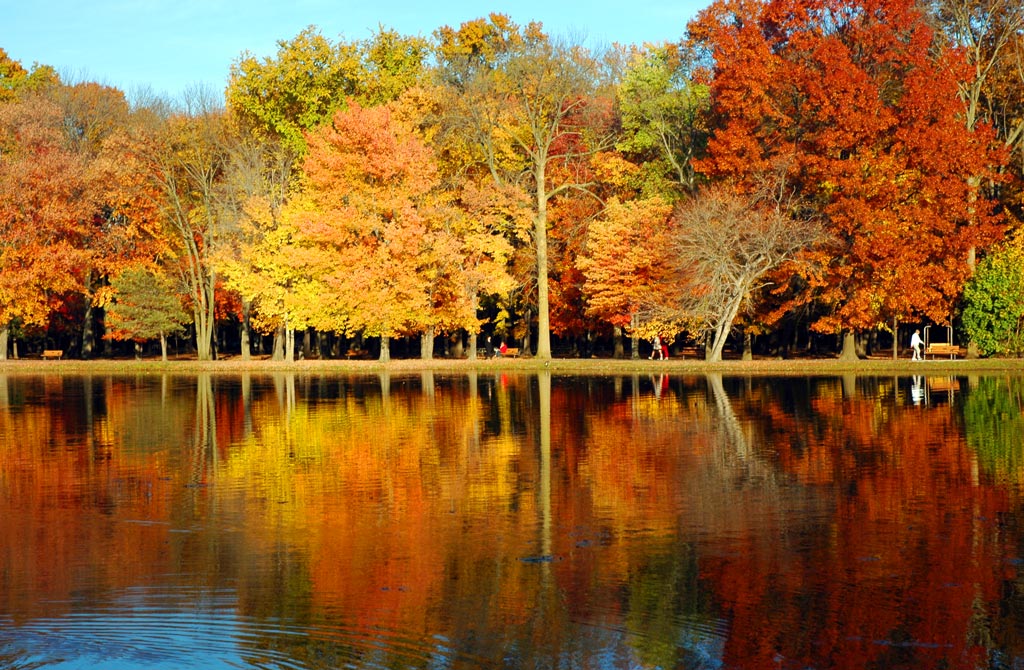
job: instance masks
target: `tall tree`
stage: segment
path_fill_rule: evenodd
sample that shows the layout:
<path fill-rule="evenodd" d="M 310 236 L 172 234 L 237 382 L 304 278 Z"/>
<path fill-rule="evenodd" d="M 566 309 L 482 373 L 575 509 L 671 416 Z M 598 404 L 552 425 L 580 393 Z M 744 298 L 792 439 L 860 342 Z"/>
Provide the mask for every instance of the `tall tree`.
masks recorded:
<path fill-rule="evenodd" d="M 396 335 L 420 332 L 431 325 L 431 291 L 438 260 L 434 255 L 450 248 L 435 222 L 444 218 L 436 198 L 439 183 L 433 155 L 412 128 L 393 119 L 391 107 L 364 108 L 351 100 L 347 109 L 337 112 L 332 122 L 308 134 L 309 152 L 303 166 L 304 193 L 312 207 L 301 224 L 302 237 L 315 265 L 314 277 L 321 279 L 325 288 L 318 312 L 309 317 L 313 325 L 328 330 L 359 332 L 382 339 L 381 360 L 389 359 L 389 340 Z"/>
<path fill-rule="evenodd" d="M 152 115 L 151 138 L 146 157 L 146 170 L 154 185 L 159 190 L 162 219 L 175 255 L 175 262 L 182 292 L 188 295 L 194 319 L 198 360 L 210 360 L 213 356 L 217 279 L 216 248 L 226 228 L 224 217 L 222 181 L 228 160 L 225 112 L 207 91 L 195 90 L 186 98 L 184 109 L 162 117 L 156 111 Z"/>
<path fill-rule="evenodd" d="M 77 243 L 83 236 L 96 209 L 88 177 L 88 165 L 83 156 L 68 147 L 63 129 L 63 116 L 59 107 L 39 95 L 30 95 L 21 100 L 0 104 L 0 359 L 6 358 L 9 330 L 13 323 L 40 328 L 47 325 L 55 301 L 67 294 L 82 291 L 81 267 L 88 265 L 87 255 Z"/>
<path fill-rule="evenodd" d="M 728 177 L 747 184 L 785 164 L 788 182 L 822 214 L 824 224 L 837 243 L 821 258 L 822 273 L 808 278 L 790 306 L 815 302 L 823 314 L 812 327 L 827 332 L 867 330 L 887 322 L 923 318 L 948 323 L 968 272 L 968 249 L 988 246 L 999 234 L 989 203 L 971 204 L 970 178 L 990 172 L 997 160 L 986 137 L 968 131 L 963 125 L 954 74 L 963 55 L 942 45 L 912 0 L 775 0 L 757 1 L 721 0 L 702 12 L 691 26 L 691 35 L 710 51 L 715 66 L 711 83 L 713 132 L 707 158 L 697 162 L 698 169 L 711 177 Z"/>
<path fill-rule="evenodd" d="M 461 131 L 471 152 L 498 183 L 517 182 L 529 184 L 534 204 L 533 242 L 535 247 L 538 325 L 537 358 L 551 358 L 549 289 L 548 206 L 553 198 L 572 189 L 585 189 L 589 183 L 577 179 L 572 164 L 586 161 L 596 151 L 610 146 L 612 137 L 593 121 L 593 97 L 598 81 L 597 61 L 580 47 L 562 45 L 546 37 L 539 24 L 530 24 L 522 31 L 504 15 L 492 14 L 489 19 L 466 22 L 457 30 L 446 27 L 437 31 L 444 78 L 453 88 L 449 125 Z"/>

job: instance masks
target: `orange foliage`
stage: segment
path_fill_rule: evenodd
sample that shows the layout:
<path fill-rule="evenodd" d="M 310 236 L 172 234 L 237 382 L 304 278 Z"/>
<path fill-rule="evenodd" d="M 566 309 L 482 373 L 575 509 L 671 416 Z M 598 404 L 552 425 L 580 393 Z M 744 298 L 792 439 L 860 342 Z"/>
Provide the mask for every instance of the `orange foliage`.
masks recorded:
<path fill-rule="evenodd" d="M 699 171 L 748 183 L 781 162 L 788 166 L 788 184 L 826 216 L 826 227 L 839 243 L 815 255 L 825 272 L 805 277 L 810 284 L 791 304 L 815 302 L 823 312 L 815 327 L 824 331 L 871 328 L 894 317 L 947 321 L 968 273 L 968 251 L 991 244 L 1001 232 L 990 203 L 979 198 L 973 181 L 990 174 L 1002 159 L 993 149 L 992 134 L 983 128 L 971 133 L 964 126 L 957 94 L 962 54 L 940 44 L 916 3 L 906 0 L 870 0 L 852 8 L 843 3 L 816 4 L 802 0 L 741 1 L 721 0 L 703 12 L 692 27 L 695 38 L 713 50 L 716 66 L 711 84 L 715 129 L 706 158 L 698 162 Z"/>

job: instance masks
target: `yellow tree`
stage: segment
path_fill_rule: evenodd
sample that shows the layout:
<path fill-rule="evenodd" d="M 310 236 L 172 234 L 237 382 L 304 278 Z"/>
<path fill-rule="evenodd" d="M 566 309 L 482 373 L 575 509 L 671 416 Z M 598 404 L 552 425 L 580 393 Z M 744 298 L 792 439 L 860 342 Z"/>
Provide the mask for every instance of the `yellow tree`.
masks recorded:
<path fill-rule="evenodd" d="M 320 253 L 313 276 L 323 281 L 325 289 L 314 325 L 326 330 L 358 332 L 381 339 L 381 360 L 389 360 L 389 341 L 394 335 L 420 333 L 430 321 L 431 307 L 430 278 L 432 245 L 440 238 L 431 221 L 443 217 L 437 213 L 438 172 L 431 152 L 412 128 L 393 119 L 391 106 L 364 108 L 351 100 L 347 109 L 336 113 L 331 123 L 306 134 L 309 151 L 303 165 L 303 191 L 312 207 L 299 225 L 305 245 Z"/>
<path fill-rule="evenodd" d="M 610 145 L 612 136 L 602 131 L 589 113 L 598 79 L 596 61 L 581 47 L 563 45 L 549 39 L 534 22 L 521 30 L 504 15 L 493 14 L 488 18 L 465 23 L 457 30 L 445 27 L 437 31 L 443 79 L 452 89 L 447 125 L 462 136 L 467 153 L 499 184 L 514 183 L 529 185 L 534 209 L 533 241 L 535 254 L 538 325 L 537 358 L 551 358 L 549 299 L 548 206 L 553 198 L 574 189 L 586 189 L 590 183 L 577 179 L 578 171 L 563 168 L 588 160 L 594 152 Z"/>

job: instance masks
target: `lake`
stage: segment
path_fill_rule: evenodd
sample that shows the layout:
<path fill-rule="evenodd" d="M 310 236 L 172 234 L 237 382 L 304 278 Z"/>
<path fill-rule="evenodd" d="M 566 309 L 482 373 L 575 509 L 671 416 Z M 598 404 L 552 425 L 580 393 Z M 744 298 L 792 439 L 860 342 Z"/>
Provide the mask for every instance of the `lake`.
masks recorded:
<path fill-rule="evenodd" d="M 1024 379 L 1015 376 L 903 377 L 556 376 L 491 372 L 465 375 L 162 374 L 0 376 L 0 667 L 7 669 L 266 668 L 849 668 L 1024 668 L 1024 497 Z"/>

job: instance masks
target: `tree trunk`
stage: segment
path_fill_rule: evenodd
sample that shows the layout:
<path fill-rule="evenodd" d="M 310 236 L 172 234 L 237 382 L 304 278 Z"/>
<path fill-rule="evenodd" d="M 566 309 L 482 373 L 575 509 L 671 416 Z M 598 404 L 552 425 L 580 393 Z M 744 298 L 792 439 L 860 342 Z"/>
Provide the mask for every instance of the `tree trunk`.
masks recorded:
<path fill-rule="evenodd" d="M 752 350 L 752 336 L 750 332 L 745 330 L 743 337 L 743 348 L 742 361 L 753 361 Z"/>
<path fill-rule="evenodd" d="M 894 361 L 898 359 L 898 320 L 895 316 L 893 319 L 893 346 L 892 357 Z"/>
<path fill-rule="evenodd" d="M 475 331 L 471 331 L 469 335 L 468 360 L 476 360 L 478 357 L 478 335 Z"/>
<path fill-rule="evenodd" d="M 726 310 L 719 319 L 714 331 L 714 339 L 710 353 L 706 353 L 706 360 L 713 362 L 718 362 L 722 360 L 722 355 L 727 338 L 740 307 L 746 291 L 738 291 L 736 296 L 732 298 L 732 302 L 726 306 Z"/>
<path fill-rule="evenodd" d="M 428 328 L 421 334 L 420 351 L 421 360 L 432 360 L 435 340 L 435 333 L 433 328 Z"/>
<path fill-rule="evenodd" d="M 535 229 L 534 234 L 536 246 L 537 261 L 538 317 L 538 341 L 536 357 L 545 360 L 551 359 L 549 308 L 548 266 L 547 223 L 546 209 L 547 201 L 547 187 L 545 173 L 545 164 L 543 160 L 537 163 L 535 178 L 536 182 L 537 214 L 535 221 Z"/>
<path fill-rule="evenodd" d="M 10 329 L 9 325 L 0 326 L 0 361 L 4 361 L 8 360 L 8 354 Z"/>
<path fill-rule="evenodd" d="M 161 360 L 166 363 L 168 359 L 167 354 L 167 337 L 165 333 L 161 332 L 160 336 L 161 352 Z"/>
<path fill-rule="evenodd" d="M 386 336 L 381 336 L 381 346 L 379 360 L 381 362 L 390 362 L 390 337 Z"/>
<path fill-rule="evenodd" d="M 524 334 L 520 343 L 521 356 L 529 356 L 531 352 L 530 343 L 530 334 L 531 330 L 530 326 L 531 318 L 531 311 L 528 307 L 524 313 L 524 319 L 527 326 L 524 331 Z M 549 354 L 550 359 L 550 339 L 548 340 Z"/>
<path fill-rule="evenodd" d="M 856 338 L 854 332 L 847 330 L 843 334 L 842 350 L 838 360 L 845 361 L 855 361 L 859 360 L 856 349 Z"/>
<path fill-rule="evenodd" d="M 96 340 L 95 335 L 94 308 L 88 295 L 86 295 L 86 306 L 83 321 L 81 347 L 81 358 L 86 359 L 91 358 L 95 348 Z"/>
<path fill-rule="evenodd" d="M 242 309 L 242 318 L 240 326 L 241 357 L 243 361 L 247 361 L 251 359 L 251 325 L 250 321 L 251 303 L 249 300 L 243 298 L 241 303 Z"/>
<path fill-rule="evenodd" d="M 136 360 L 141 360 L 142 356 L 143 346 L 140 341 L 136 340 L 134 343 L 134 352 Z"/>
<path fill-rule="evenodd" d="M 464 357 L 465 349 L 461 331 L 459 331 L 455 336 L 448 340 L 450 347 L 448 355 L 453 358 L 460 359 Z"/>
<path fill-rule="evenodd" d="M 618 359 L 624 358 L 623 332 L 621 326 L 613 326 L 613 358 Z"/>
<path fill-rule="evenodd" d="M 634 313 L 631 317 L 630 329 L 631 331 L 630 335 L 631 341 L 631 360 L 637 360 L 640 358 L 639 344 L 640 340 L 639 335 L 637 330 L 638 320 Z"/>
<path fill-rule="evenodd" d="M 295 358 L 295 330 L 287 325 L 285 327 L 285 360 L 288 362 L 294 362 Z"/>
<path fill-rule="evenodd" d="M 284 359 L 285 339 L 285 328 L 283 325 L 277 327 L 274 337 L 273 346 L 272 360 L 276 361 L 280 361 Z"/>

